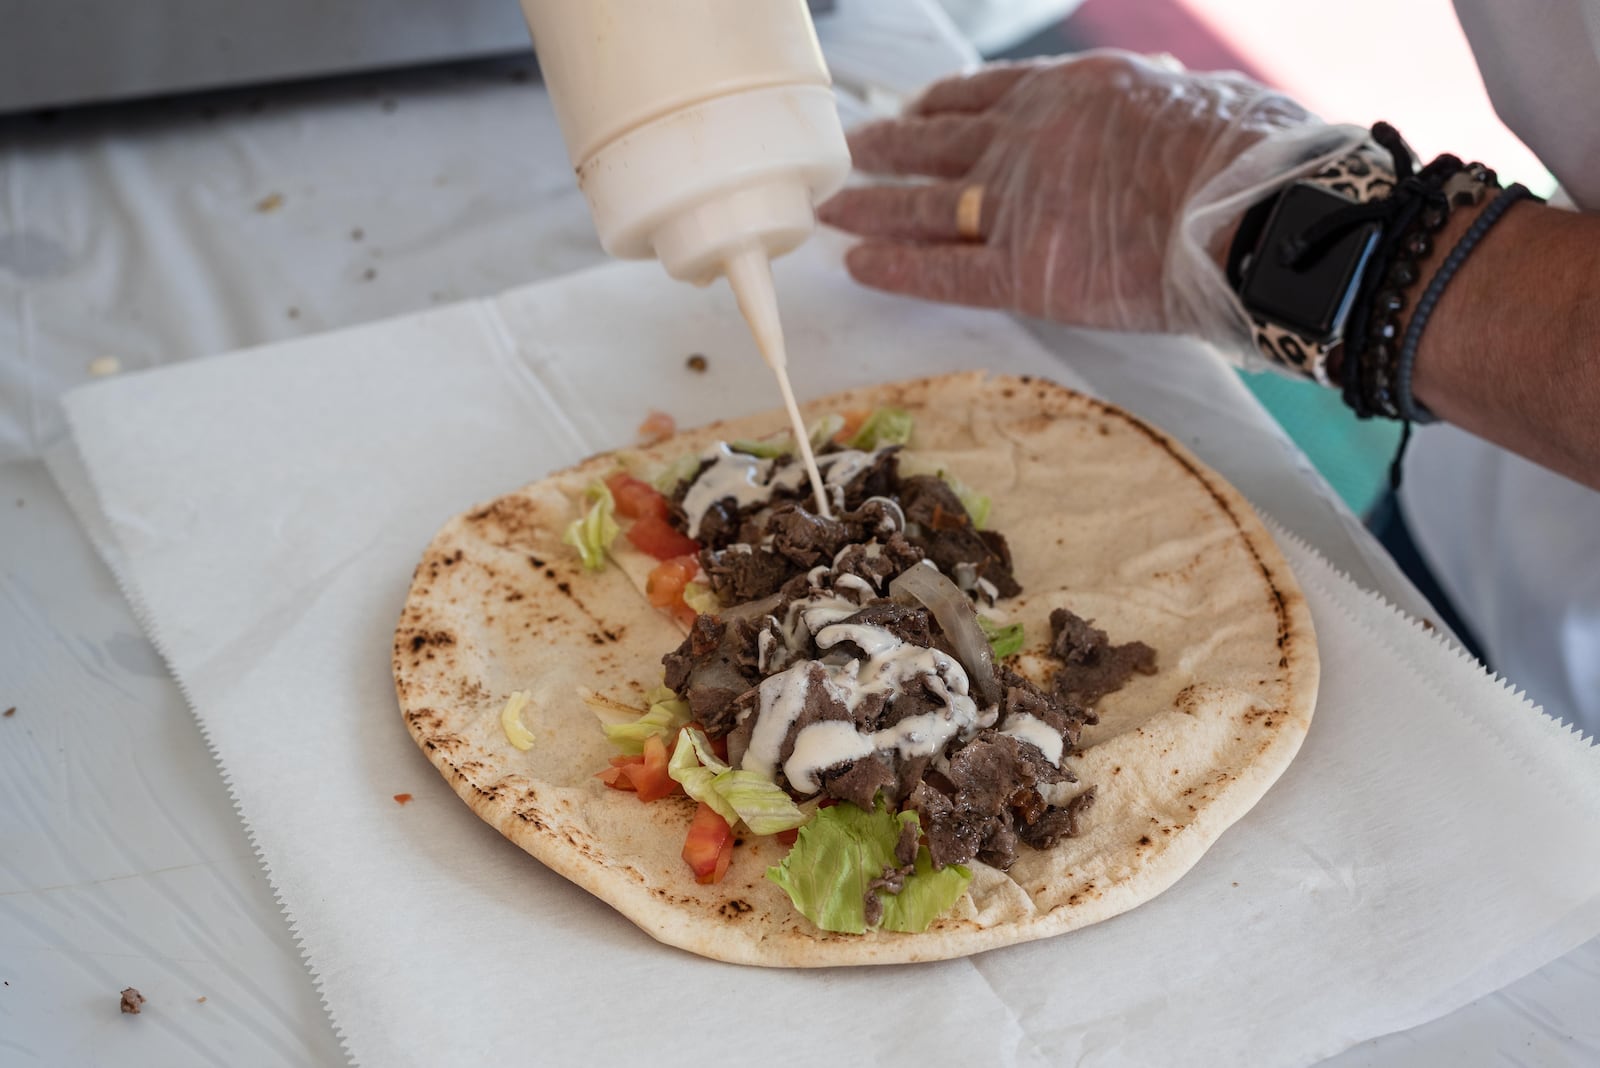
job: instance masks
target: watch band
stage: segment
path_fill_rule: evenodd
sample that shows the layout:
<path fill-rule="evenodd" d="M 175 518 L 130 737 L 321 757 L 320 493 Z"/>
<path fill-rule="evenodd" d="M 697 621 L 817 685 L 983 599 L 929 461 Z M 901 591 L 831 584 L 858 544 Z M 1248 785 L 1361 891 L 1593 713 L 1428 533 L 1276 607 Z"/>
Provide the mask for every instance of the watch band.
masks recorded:
<path fill-rule="evenodd" d="M 1364 202 L 1388 196 L 1394 189 L 1396 177 L 1384 149 L 1368 141 L 1350 153 L 1303 180 L 1330 190 L 1356 202 Z M 1286 327 L 1250 316 L 1255 347 L 1270 361 L 1326 386 L 1336 385 L 1329 373 L 1327 365 L 1330 354 L 1338 347 L 1338 343 L 1322 344 L 1298 334 Z"/>

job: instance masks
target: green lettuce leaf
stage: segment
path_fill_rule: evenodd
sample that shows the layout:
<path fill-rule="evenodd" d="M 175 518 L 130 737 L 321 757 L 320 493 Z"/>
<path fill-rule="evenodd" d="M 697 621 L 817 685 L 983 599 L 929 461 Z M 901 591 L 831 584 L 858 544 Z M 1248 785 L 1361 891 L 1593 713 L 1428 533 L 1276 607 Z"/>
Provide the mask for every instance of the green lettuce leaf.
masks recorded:
<path fill-rule="evenodd" d="M 710 806 L 732 826 L 738 822 L 739 813 L 716 789 L 715 784 L 720 772 L 727 770 L 727 765 L 718 760 L 710 750 L 703 733 L 690 727 L 679 731 L 677 743 L 668 761 L 668 775 L 682 785 L 687 796 Z"/>
<path fill-rule="evenodd" d="M 982 531 L 986 526 L 992 506 L 990 497 L 975 492 L 947 474 L 944 479 L 949 483 L 969 515 L 975 528 Z"/>
<path fill-rule="evenodd" d="M 809 818 L 778 785 L 759 773 L 732 769 L 712 752 L 708 737 L 697 728 L 683 728 L 668 765 L 669 775 L 681 784 L 689 796 L 709 804 L 732 825 L 742 820 L 754 834 L 768 835 L 800 826 Z"/>
<path fill-rule="evenodd" d="M 624 753 L 632 755 L 642 755 L 645 741 L 652 736 L 660 736 L 665 740 L 673 736 L 690 721 L 691 715 L 688 703 L 673 696 L 669 689 L 667 699 L 654 701 L 647 712 L 634 721 L 617 724 L 607 723 L 601 725 L 606 737 Z"/>
<path fill-rule="evenodd" d="M 741 439 L 728 442 L 728 448 L 735 452 L 766 459 L 774 458 L 794 451 L 793 439 L 787 435 L 776 435 L 765 439 Z"/>
<path fill-rule="evenodd" d="M 865 895 L 868 885 L 896 865 L 895 850 L 902 824 L 919 825 L 916 812 L 891 813 L 881 801 L 870 812 L 846 802 L 821 810 L 801 828 L 795 845 L 780 865 L 768 869 L 767 877 L 784 889 L 797 909 L 821 929 L 849 933 L 862 933 L 867 929 Z M 957 864 L 935 873 L 926 847 L 919 847 L 915 873 L 907 878 L 899 895 L 879 893 L 885 907 L 882 925 L 896 931 L 919 931 L 958 900 L 970 881 L 971 871 Z"/>
<path fill-rule="evenodd" d="M 909 443 L 914 427 L 913 417 L 906 410 L 885 406 L 875 409 L 846 444 L 849 448 L 868 451 L 887 445 L 895 444 L 904 445 Z"/>
<path fill-rule="evenodd" d="M 992 507 L 992 500 L 969 487 L 945 468 L 920 460 L 914 455 L 903 455 L 900 462 L 902 477 L 908 475 L 933 474 L 946 483 L 958 497 L 976 529 L 983 530 L 987 525 Z"/>
<path fill-rule="evenodd" d="M 833 439 L 843 428 L 845 420 L 843 416 L 837 413 L 824 415 L 808 427 L 808 438 L 814 451 L 819 451 Z"/>
<path fill-rule="evenodd" d="M 706 583 L 696 581 L 692 581 L 685 585 L 682 594 L 684 600 L 688 607 L 700 614 L 715 614 L 722 608 L 719 600 Z"/>
<path fill-rule="evenodd" d="M 972 878 L 971 870 L 963 865 L 951 865 L 939 870 L 934 870 L 929 850 L 924 846 L 919 848 L 915 863 L 915 872 L 905 880 L 902 890 L 897 894 L 885 894 L 881 896 L 884 908 L 880 928 L 898 932 L 915 933 L 925 930 L 931 922 L 950 909 L 966 890 Z"/>
<path fill-rule="evenodd" d="M 698 472 L 703 458 L 697 454 L 690 453 L 677 458 L 651 480 L 652 485 L 660 492 L 670 498 L 680 483 L 694 477 Z"/>
<path fill-rule="evenodd" d="M 801 826 L 810 818 L 795 803 L 785 791 L 774 782 L 757 772 L 741 770 L 730 770 L 718 774 L 713 784 L 714 788 L 737 812 L 739 817 L 752 832 L 759 835 L 769 835 Z"/>
<path fill-rule="evenodd" d="M 989 642 L 994 655 L 998 659 L 1017 653 L 1024 645 L 1024 628 L 1020 622 L 1002 626 L 985 616 L 978 614 L 977 619 L 980 628 Z"/>
<path fill-rule="evenodd" d="M 585 495 L 592 503 L 586 513 L 571 523 L 564 533 L 563 542 L 576 548 L 586 570 L 602 571 L 606 563 L 606 552 L 621 529 L 614 518 L 615 505 L 611 492 L 603 482 L 596 480 L 586 488 Z"/>

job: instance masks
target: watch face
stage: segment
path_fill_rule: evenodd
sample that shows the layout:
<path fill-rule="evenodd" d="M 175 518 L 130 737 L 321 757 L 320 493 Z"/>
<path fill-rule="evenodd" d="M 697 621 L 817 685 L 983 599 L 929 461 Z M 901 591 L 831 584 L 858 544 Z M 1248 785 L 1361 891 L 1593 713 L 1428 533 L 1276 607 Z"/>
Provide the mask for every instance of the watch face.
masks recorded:
<path fill-rule="evenodd" d="M 1289 186 L 1279 198 L 1258 241 L 1241 266 L 1240 298 L 1249 312 L 1257 318 L 1279 325 L 1316 344 L 1329 345 L 1339 342 L 1366 267 L 1380 238 L 1378 222 L 1363 223 L 1329 244 L 1324 253 L 1294 268 L 1284 263 L 1282 249 L 1320 219 L 1355 202 L 1314 183 L 1302 182 Z"/>

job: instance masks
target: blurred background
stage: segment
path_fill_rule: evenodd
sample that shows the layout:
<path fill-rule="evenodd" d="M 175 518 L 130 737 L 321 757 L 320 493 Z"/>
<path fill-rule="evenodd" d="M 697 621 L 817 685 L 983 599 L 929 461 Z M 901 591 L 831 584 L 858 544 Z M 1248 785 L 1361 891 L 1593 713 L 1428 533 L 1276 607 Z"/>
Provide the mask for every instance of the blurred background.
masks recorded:
<path fill-rule="evenodd" d="M 223 116 L 230 137 L 254 131 L 284 104 L 373 98 L 382 102 L 381 121 L 394 123 L 397 91 L 408 86 L 468 92 L 508 76 L 525 83 L 535 77 L 524 20 L 515 0 L 277 0 L 269 5 L 233 0 L 0 0 L 0 131 L 0 153 L 11 152 L 0 171 L 0 192 L 16 203 L 25 173 L 35 189 L 65 188 L 53 169 L 72 163 L 55 151 L 86 131 L 115 139 L 115 131 L 184 130 L 181 117 L 192 113 L 204 124 Z M 1278 0 L 903 0 L 949 16 L 941 35 L 965 38 L 989 59 L 1052 55 L 1105 46 L 1172 55 L 1193 69 L 1236 69 L 1289 93 L 1328 120 L 1368 125 L 1380 118 L 1395 123 L 1424 158 L 1445 150 L 1484 161 L 1543 195 L 1555 183 L 1493 113 L 1449 0 L 1343 0 L 1336 4 L 1285 4 Z M 1246 381 L 1355 511 L 1363 512 L 1380 487 L 1399 432 L 1392 424 L 1353 422 L 1331 391 L 1270 375 L 1251 375 Z M 296 300 L 287 315 L 299 329 L 323 328 L 416 303 L 398 292 L 392 302 L 318 314 L 312 295 Z M 475 290 L 472 279 L 446 284 L 443 266 L 435 259 L 427 300 L 456 299 Z M 858 5 L 893 7 L 882 0 L 809 0 L 826 39 L 831 15 Z M 904 54 L 930 54 L 925 18 L 906 22 L 920 38 Z M 519 252 L 479 246 L 470 259 L 502 258 L 510 270 Z M 851 85 L 849 50 L 834 48 L 835 78 Z M 258 325 L 228 335 L 232 342 L 267 340 L 274 330 Z M 881 72 L 898 60 L 879 47 L 864 65 Z M 2 252 L 39 268 L 37 250 L 22 246 Z M 898 73 L 907 85 L 927 77 L 909 69 Z M 270 190 L 256 208 L 264 213 L 277 205 Z M 268 96 L 262 86 L 303 83 Z M 109 181 L 128 169 L 127 162 L 106 171 Z M 77 162 L 73 178 L 99 165 Z M 376 265 L 354 275 L 372 282 Z M 260 149 L 239 147 L 247 163 Z M 224 343 L 197 338 L 196 347 Z"/>

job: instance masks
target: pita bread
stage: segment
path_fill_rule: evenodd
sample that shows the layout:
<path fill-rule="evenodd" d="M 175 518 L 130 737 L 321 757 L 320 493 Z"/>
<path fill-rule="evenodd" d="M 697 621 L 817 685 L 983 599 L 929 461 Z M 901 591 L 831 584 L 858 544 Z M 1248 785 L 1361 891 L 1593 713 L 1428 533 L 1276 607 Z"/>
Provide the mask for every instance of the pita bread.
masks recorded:
<path fill-rule="evenodd" d="M 962 374 L 848 392 L 809 404 L 807 417 L 891 403 L 917 417 L 910 452 L 947 469 L 994 500 L 990 523 L 1009 538 L 1023 595 L 1002 604 L 1026 629 L 1023 672 L 1043 678 L 1050 609 L 1065 605 L 1108 631 L 1112 641 L 1143 640 L 1156 648 L 1160 670 L 1107 697 L 1068 764 L 1099 793 L 1084 834 L 1043 852 L 1025 848 L 1008 874 L 975 862 L 970 894 L 923 933 L 834 934 L 817 930 L 763 874 L 785 851 L 772 838 L 745 838 L 723 882 L 697 886 L 678 854 L 696 804 L 680 796 L 647 805 L 594 779 L 613 751 L 578 693 L 587 687 L 635 704 L 661 679 L 661 656 L 682 640 L 679 626 L 646 603 L 637 580 L 651 562 L 617 549 L 625 566 L 587 573 L 559 537 L 578 510 L 584 485 L 616 468 L 617 457 L 604 454 L 469 511 L 441 529 L 418 566 L 395 638 L 393 667 L 404 722 L 432 762 L 472 810 L 532 856 L 601 898 L 659 941 L 722 960 L 773 966 L 853 965 L 942 959 L 1066 932 L 1109 918 L 1155 897 L 1188 871 L 1225 829 L 1249 810 L 1286 768 L 1309 729 L 1319 663 L 1308 609 L 1281 554 L 1243 497 L 1173 440 L 1119 409 L 1039 379 Z M 716 440 L 757 437 L 784 428 L 781 414 L 702 427 L 628 456 L 635 469 L 657 469 Z M 509 694 L 519 689 L 532 696 L 521 718 L 536 739 L 527 752 L 511 746 L 499 721 Z"/>

